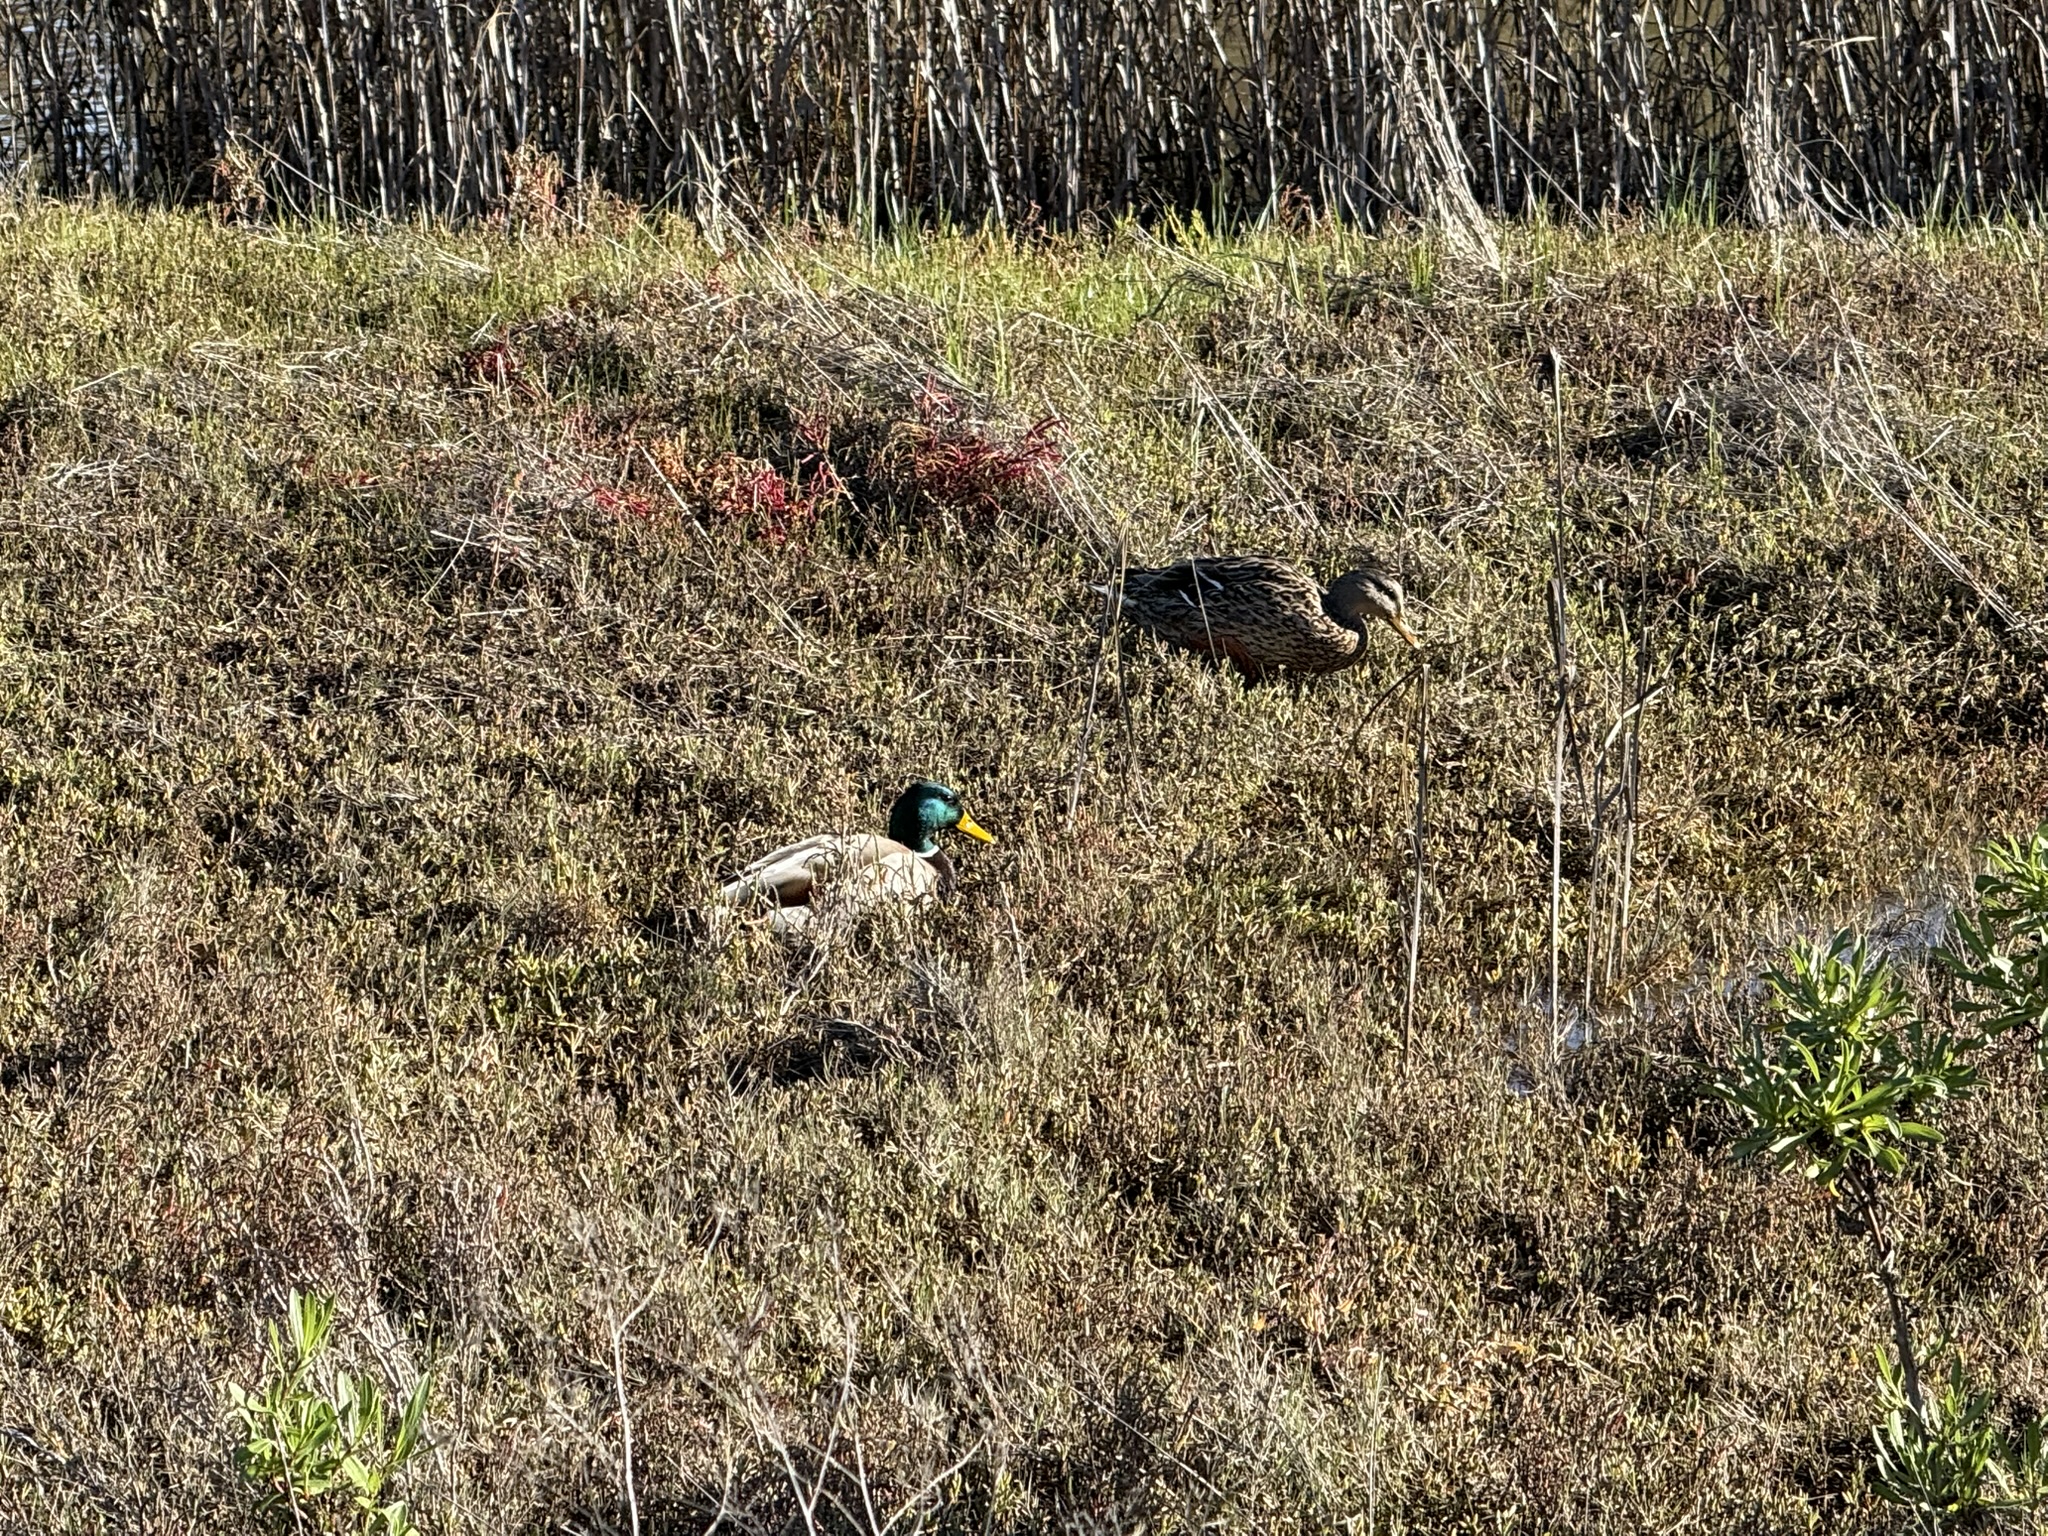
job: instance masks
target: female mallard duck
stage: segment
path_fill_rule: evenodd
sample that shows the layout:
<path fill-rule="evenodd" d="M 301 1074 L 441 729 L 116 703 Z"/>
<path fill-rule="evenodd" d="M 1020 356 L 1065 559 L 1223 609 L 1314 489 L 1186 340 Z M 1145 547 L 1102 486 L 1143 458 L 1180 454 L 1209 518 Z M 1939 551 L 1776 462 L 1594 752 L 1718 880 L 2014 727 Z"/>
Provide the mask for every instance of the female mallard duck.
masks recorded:
<path fill-rule="evenodd" d="M 1420 647 L 1419 638 L 1406 621 L 1404 592 L 1396 577 L 1373 561 L 1338 576 L 1326 593 L 1298 570 L 1274 558 L 1253 555 L 1193 559 L 1170 567 L 1130 569 L 1123 577 L 1122 613 L 1171 643 L 1218 658 L 1228 657 L 1247 678 L 1257 679 L 1273 668 L 1324 674 L 1357 664 L 1366 654 L 1369 621 L 1378 620 L 1391 625 L 1411 646 Z"/>
<path fill-rule="evenodd" d="M 966 814 L 957 791 L 922 778 L 911 783 L 893 803 L 886 835 L 822 833 L 779 849 L 747 867 L 721 889 L 718 901 L 728 908 L 761 909 L 775 933 L 803 932 L 823 912 L 851 917 L 884 905 L 907 905 L 945 893 L 955 884 L 952 864 L 936 840 L 939 833 L 954 829 L 989 844 L 995 839 Z"/>

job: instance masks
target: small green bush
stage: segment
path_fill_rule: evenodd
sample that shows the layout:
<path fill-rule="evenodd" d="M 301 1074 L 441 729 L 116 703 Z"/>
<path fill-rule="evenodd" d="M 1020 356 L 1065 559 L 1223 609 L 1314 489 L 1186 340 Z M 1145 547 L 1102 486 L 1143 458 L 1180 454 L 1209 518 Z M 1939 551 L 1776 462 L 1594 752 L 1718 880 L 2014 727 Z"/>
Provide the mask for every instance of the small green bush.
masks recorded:
<path fill-rule="evenodd" d="M 337 1370 L 325 1390 L 315 1380 L 315 1364 L 333 1323 L 332 1299 L 293 1291 L 289 1296 L 284 1328 L 268 1325 L 271 1377 L 256 1393 L 230 1382 L 226 1388 L 240 1437 L 233 1458 L 242 1477 L 259 1491 L 258 1507 L 266 1516 L 288 1512 L 294 1529 L 346 1527 L 381 1536 L 410 1536 L 416 1528 L 404 1501 L 384 1502 L 385 1492 L 419 1449 L 430 1378 L 422 1376 L 393 1427 L 388 1428 L 384 1394 L 374 1380 Z"/>
<path fill-rule="evenodd" d="M 1910 1143 L 1939 1141 L 1940 1132 L 1920 1116 L 1939 1103 L 1968 1091 L 1977 1074 L 1966 1058 L 1967 1043 L 1907 1015 L 1908 999 L 1889 966 L 1869 956 L 1863 944 L 1847 931 L 1790 950 L 1785 968 L 1767 973 L 1774 1022 L 1754 1033 L 1746 1050 L 1714 1087 L 1750 1124 L 1732 1150 L 1741 1159 L 1761 1159 L 1778 1168 L 1796 1166 L 1822 1188 L 1832 1189 L 1850 1167 L 1860 1164 L 1894 1174 L 1904 1169 Z"/>
<path fill-rule="evenodd" d="M 1993 1394 L 1971 1389 L 1958 1356 L 1951 1356 L 1946 1382 L 1939 1393 L 1923 1391 L 1918 1407 L 1912 1402 L 1905 1362 L 1879 1353 L 1879 1390 L 1889 1412 L 1872 1431 L 1876 1454 L 1874 1485 L 1882 1498 L 1914 1512 L 1924 1528 L 1936 1530 L 1974 1522 L 1992 1511 L 2030 1508 L 2039 1503 L 2048 1477 L 2048 1461 L 2041 1424 L 2022 1424 L 2009 1431 L 1995 1420 Z"/>
<path fill-rule="evenodd" d="M 2048 1014 L 2048 826 L 2026 839 L 1992 844 L 1984 850 L 1989 869 L 1975 881 L 1976 911 L 1957 915 L 1955 938 L 1936 953 L 1937 964 L 1960 983 L 1954 1009 L 1976 1027 L 1948 1030 L 1917 1009 L 1896 974 L 1849 931 L 1791 948 L 1784 968 L 1767 973 L 1771 1016 L 1712 1087 L 1747 1122 L 1732 1154 L 1780 1169 L 1795 1167 L 1824 1191 L 1847 1193 L 1869 1238 L 1893 1324 L 1893 1352 L 1879 1357 L 1879 1392 L 1887 1414 L 1873 1429 L 1876 1491 L 1931 1532 L 1973 1523 L 1998 1510 L 2034 1509 L 2048 1492 L 2043 1424 L 2000 1425 L 1993 1396 L 1969 1385 L 1959 1356 L 1951 1356 L 1944 1386 L 1933 1392 L 1924 1388 L 1893 1237 L 1883 1218 L 1878 1177 L 1904 1173 L 1913 1155 L 1942 1140 L 1933 1118 L 1944 1104 L 1970 1094 L 1980 1083 L 1980 1063 L 2003 1037 L 2032 1030 L 2039 1051 Z"/>
<path fill-rule="evenodd" d="M 1958 915 L 1955 940 L 1937 955 L 1941 965 L 1962 984 L 1956 1010 L 1975 1018 L 1986 1037 L 2031 1032 L 2039 1050 L 2048 1046 L 2048 824 L 2027 838 L 1991 843 L 1985 851 L 1989 869 L 1976 878 L 1977 913 Z"/>

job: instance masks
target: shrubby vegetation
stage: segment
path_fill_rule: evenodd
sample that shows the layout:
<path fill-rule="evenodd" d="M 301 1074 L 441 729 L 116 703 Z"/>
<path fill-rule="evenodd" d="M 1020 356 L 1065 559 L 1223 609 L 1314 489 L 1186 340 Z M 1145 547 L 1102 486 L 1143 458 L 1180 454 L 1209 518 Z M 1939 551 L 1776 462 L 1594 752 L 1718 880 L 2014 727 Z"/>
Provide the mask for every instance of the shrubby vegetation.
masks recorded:
<path fill-rule="evenodd" d="M 284 1465 L 363 1445 L 317 1515 L 338 1527 L 400 1501 L 418 1528 L 1308 1530 L 1889 1530 L 1899 1509 L 2022 1503 L 2038 1492 L 2043 1243 L 2038 843 L 2048 811 L 2043 242 L 2014 227 L 1824 240 L 1666 224 L 1497 228 L 1497 272 L 1424 235 L 1116 229 L 1090 241 L 856 237 L 536 215 L 522 231 L 243 225 L 28 201 L 0 210 L 0 1523 L 36 1530 L 277 1528 Z M 1331 573 L 1371 546 L 1401 567 L 1432 664 L 1426 715 L 1405 653 L 1309 686 L 1260 686 L 1101 629 L 1099 584 L 1117 563 L 1249 546 Z M 876 824 L 904 779 L 954 782 L 1001 843 L 962 852 L 956 901 L 823 954 L 705 940 L 692 918 L 721 874 L 799 831 Z M 1418 741 L 1430 755 L 1414 930 Z M 1554 869 L 1561 1008 L 1548 1013 Z"/>
<path fill-rule="evenodd" d="M 1880 1392 L 1890 1412 L 1876 1430 L 1876 1489 L 1935 1528 L 2002 1508 L 2031 1508 L 2048 1488 L 2047 1423 L 2027 1421 L 2004 1430 L 1994 1421 L 1994 1395 L 1968 1386 L 1961 1356 L 1953 1356 L 1938 1392 L 1923 1385 L 1922 1355 L 1899 1274 L 1898 1248 L 1883 1216 L 1882 1176 L 1897 1176 L 1944 1139 L 1934 1123 L 1945 1109 L 1979 1091 L 1997 1051 L 2017 1030 L 2038 1048 L 2044 1016 L 2040 972 L 2048 953 L 2048 826 L 2027 839 L 1995 843 L 1988 850 L 1990 870 L 1976 879 L 1977 911 L 1957 916 L 1955 944 L 1935 951 L 1935 960 L 1962 984 L 1959 1026 L 1910 997 L 1892 968 L 1846 932 L 1792 949 L 1785 968 L 1767 975 L 1773 1015 L 1715 1086 L 1747 1124 L 1735 1155 L 1798 1169 L 1824 1196 L 1848 1199 L 1850 1216 L 1868 1238 L 1890 1313 L 1893 1354 L 1880 1360 Z"/>
<path fill-rule="evenodd" d="M 389 1536 L 411 1536 L 416 1530 L 403 1500 L 386 1500 L 392 1485 L 418 1450 L 431 1379 L 423 1375 L 407 1397 L 396 1423 L 389 1423 L 384 1392 L 373 1376 L 337 1371 L 324 1381 L 320 1358 L 333 1320 L 332 1300 L 293 1291 L 287 1297 L 284 1327 L 269 1324 L 269 1376 L 253 1391 L 231 1382 L 226 1388 L 238 1442 L 233 1454 L 236 1467 L 257 1492 L 256 1511 L 294 1529 L 325 1529 L 338 1517 L 361 1531 Z"/>

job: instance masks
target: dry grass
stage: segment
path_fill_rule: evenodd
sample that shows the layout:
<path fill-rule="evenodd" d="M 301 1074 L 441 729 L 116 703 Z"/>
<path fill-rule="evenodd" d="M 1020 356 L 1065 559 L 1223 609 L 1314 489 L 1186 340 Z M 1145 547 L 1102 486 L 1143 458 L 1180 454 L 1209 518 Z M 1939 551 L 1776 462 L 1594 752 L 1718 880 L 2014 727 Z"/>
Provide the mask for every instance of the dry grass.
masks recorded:
<path fill-rule="evenodd" d="M 432 1365 L 434 1456 L 413 1490 L 428 1530 L 625 1529 L 621 1397 L 631 1414 L 640 1530 L 782 1530 L 858 1528 L 1028 1530 L 1857 1530 L 1884 1523 L 1862 1480 L 1880 1302 L 1860 1253 L 1802 1188 L 1732 1169 L 1693 1083 L 1753 1005 L 1757 958 L 1791 932 L 1857 918 L 1914 954 L 1984 838 L 2048 816 L 2040 615 L 2048 606 L 2042 240 L 2005 232 L 1825 242 L 1646 227 L 1499 230 L 1505 276 L 1468 276 L 1425 241 L 1318 233 L 1229 244 L 928 242 L 877 252 L 829 237 L 725 249 L 677 226 L 579 236 L 278 231 L 31 203 L 0 222 L 0 976 L 0 1523 L 46 1531 L 245 1529 L 217 1384 L 260 1369 L 260 1325 L 294 1283 L 337 1293 L 347 1350 L 402 1384 Z M 1432 656 L 1427 879 L 1412 1046 L 1400 1048 L 1415 773 L 1402 656 L 1299 689 L 1254 687 L 1128 638 L 1098 653 L 1096 582 L 1115 560 L 1270 547 L 1330 570 L 1368 544 L 1404 563 Z M 1959 1126 L 1940 1177 L 1900 1193 L 1907 1284 L 2015 1404 L 2044 1397 L 2041 1118 L 2032 1080 L 2014 1074 Z M 965 850 L 957 904 L 822 956 L 701 944 L 687 916 L 721 871 L 799 830 L 873 823 L 914 773 L 957 783 L 1001 846 Z M 1561 863 L 1567 1000 L 1597 935 L 1594 1017 L 1545 1020 L 1550 893 L 1550 348 L 1565 360 L 1563 514 L 1574 732 Z M 1654 688 L 1641 719 L 1639 816 L 1604 789 L 1628 781 L 1626 707 Z M 919 464 L 1032 464 L 964 491 Z"/>

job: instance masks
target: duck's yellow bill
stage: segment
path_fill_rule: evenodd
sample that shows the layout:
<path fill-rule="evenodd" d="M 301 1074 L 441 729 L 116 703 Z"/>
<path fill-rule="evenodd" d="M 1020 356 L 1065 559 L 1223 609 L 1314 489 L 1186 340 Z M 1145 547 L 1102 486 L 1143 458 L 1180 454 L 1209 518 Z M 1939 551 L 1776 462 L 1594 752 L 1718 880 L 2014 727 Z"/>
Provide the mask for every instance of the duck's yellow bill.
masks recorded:
<path fill-rule="evenodd" d="M 1400 615 L 1395 615 L 1390 618 L 1390 622 L 1400 635 L 1413 647 L 1419 649 L 1421 645 L 1421 641 L 1418 635 Z"/>
<path fill-rule="evenodd" d="M 996 841 L 993 836 L 970 817 L 963 814 L 958 823 L 958 830 L 977 840 L 992 844 Z"/>

